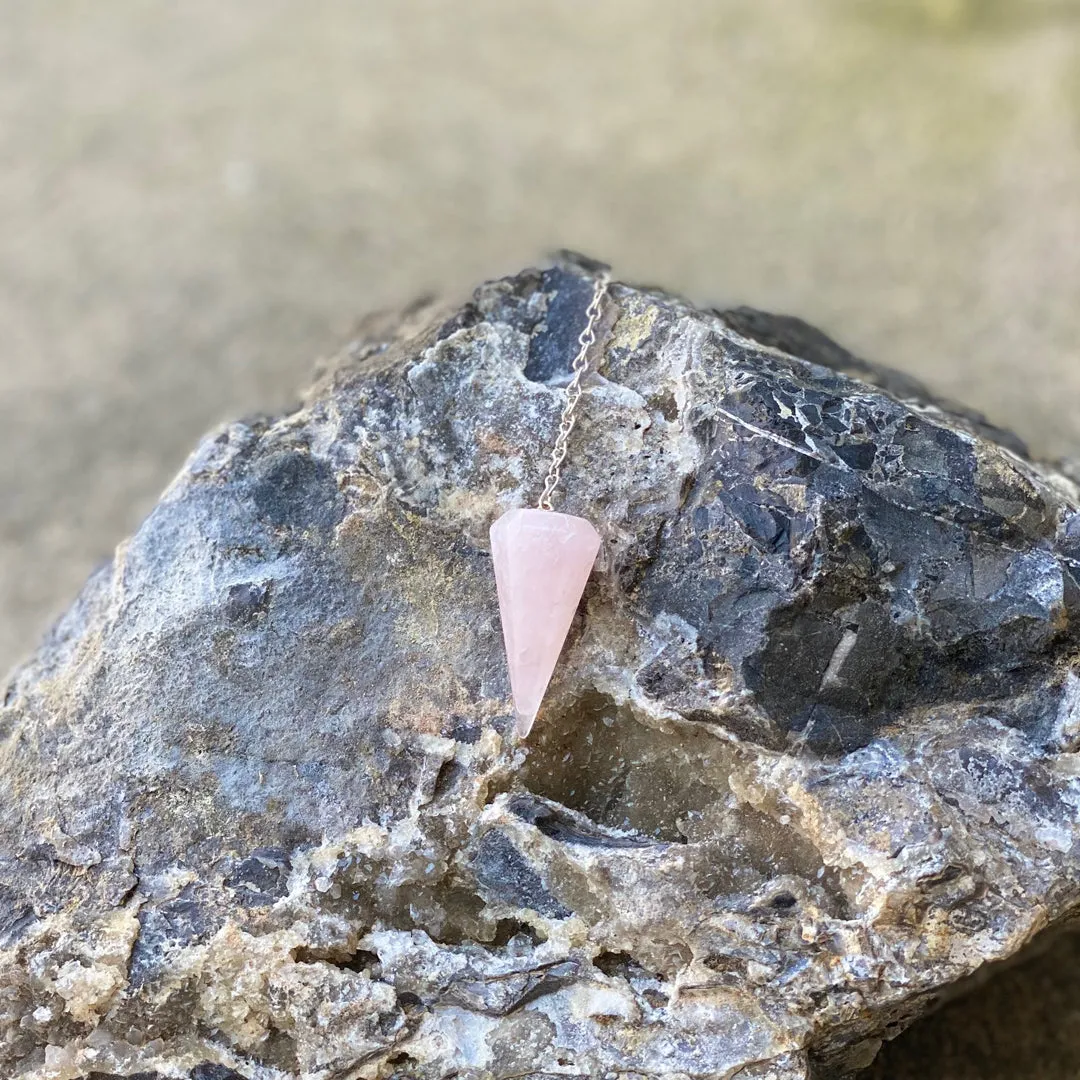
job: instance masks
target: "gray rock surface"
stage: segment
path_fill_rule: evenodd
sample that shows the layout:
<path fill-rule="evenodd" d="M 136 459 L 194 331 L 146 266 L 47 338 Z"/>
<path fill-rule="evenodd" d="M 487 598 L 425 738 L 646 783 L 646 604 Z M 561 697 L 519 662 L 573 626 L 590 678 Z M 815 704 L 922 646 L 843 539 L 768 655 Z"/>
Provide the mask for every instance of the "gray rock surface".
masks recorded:
<path fill-rule="evenodd" d="M 1080 904 L 1076 818 L 1080 699 L 1076 667 L 1080 525 L 1077 486 L 974 415 L 947 409 L 910 380 L 865 364 L 801 323 L 748 311 L 704 312 L 657 291 L 615 286 L 565 478 L 566 509 L 588 515 L 606 538 L 600 564 L 529 744 L 514 741 L 485 531 L 498 511 L 534 498 L 590 288 L 573 262 L 483 286 L 459 312 L 418 307 L 396 320 L 372 320 L 290 415 L 236 422 L 206 438 L 140 530 L 100 572 L 3 694 L 0 739 L 0 1063 L 9 1075 L 53 1080 L 120 1075 L 303 1078 L 629 1074 L 793 1078 L 866 1066 L 886 1039 L 993 961 L 1009 959 Z"/>

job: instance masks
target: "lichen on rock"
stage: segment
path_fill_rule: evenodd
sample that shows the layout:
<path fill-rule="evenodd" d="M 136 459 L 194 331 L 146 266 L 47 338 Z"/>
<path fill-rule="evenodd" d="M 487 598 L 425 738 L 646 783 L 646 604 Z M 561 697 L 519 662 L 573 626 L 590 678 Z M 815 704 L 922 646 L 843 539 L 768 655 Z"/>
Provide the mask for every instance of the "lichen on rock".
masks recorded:
<path fill-rule="evenodd" d="M 524 745 L 514 735 L 486 532 L 496 513 L 534 500 L 591 286 L 577 263 L 485 284 L 456 312 L 422 304 L 396 320 L 377 319 L 323 371 L 295 412 L 230 424 L 204 439 L 149 517 L 6 685 L 0 717 L 0 1073 L 39 1080 L 126 1076 L 228 1078 L 643 1076 L 795 1078 L 868 1064 L 878 1046 L 988 963 L 1012 958 L 1036 935 L 1067 922 L 1078 905 L 1080 517 L 1076 484 L 983 420 L 851 355 L 803 323 L 747 310 L 703 311 L 660 291 L 613 285 L 565 476 L 565 509 L 594 521 L 605 544 L 536 726 Z"/>

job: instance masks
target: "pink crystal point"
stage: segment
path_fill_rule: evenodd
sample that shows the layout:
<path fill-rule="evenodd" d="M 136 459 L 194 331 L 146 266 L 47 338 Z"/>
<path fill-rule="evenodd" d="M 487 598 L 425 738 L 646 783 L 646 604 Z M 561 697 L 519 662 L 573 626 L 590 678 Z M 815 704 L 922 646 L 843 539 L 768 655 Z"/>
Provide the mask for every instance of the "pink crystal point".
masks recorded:
<path fill-rule="evenodd" d="M 505 646 L 519 734 L 524 738 L 532 727 L 602 541 L 595 528 L 583 518 L 545 510 L 524 508 L 508 511 L 493 523 L 490 532 L 492 553 Z"/>

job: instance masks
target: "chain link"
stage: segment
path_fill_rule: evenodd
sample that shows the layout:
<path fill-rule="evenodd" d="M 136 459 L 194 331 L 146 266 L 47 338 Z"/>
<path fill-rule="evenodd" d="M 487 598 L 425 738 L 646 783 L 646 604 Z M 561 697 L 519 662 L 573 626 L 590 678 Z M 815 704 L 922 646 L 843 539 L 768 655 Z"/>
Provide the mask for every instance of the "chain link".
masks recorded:
<path fill-rule="evenodd" d="M 592 298 L 586 312 L 587 322 L 578 339 L 579 349 L 572 366 L 573 376 L 567 388 L 567 394 L 543 490 L 538 503 L 538 509 L 553 510 L 552 497 L 560 481 L 561 467 L 567 455 L 568 442 L 576 422 L 575 412 L 583 391 L 581 382 L 588 369 L 588 354 L 596 340 L 596 330 L 602 308 L 603 300 L 610 282 L 610 275 L 605 271 L 597 277 Z"/>

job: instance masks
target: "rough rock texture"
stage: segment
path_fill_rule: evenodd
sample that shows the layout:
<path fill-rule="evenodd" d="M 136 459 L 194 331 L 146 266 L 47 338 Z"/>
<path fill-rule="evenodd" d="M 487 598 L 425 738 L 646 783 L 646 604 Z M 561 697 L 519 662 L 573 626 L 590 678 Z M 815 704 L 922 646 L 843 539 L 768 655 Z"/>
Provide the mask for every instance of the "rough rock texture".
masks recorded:
<path fill-rule="evenodd" d="M 801 323 L 748 311 L 703 312 L 659 292 L 615 286 L 565 476 L 565 509 L 593 519 L 606 541 L 561 664 L 527 745 L 514 739 L 486 532 L 495 513 L 534 499 L 591 286 L 571 263 L 486 285 L 457 313 L 420 307 L 396 321 L 377 321 L 324 372 L 295 413 L 233 424 L 205 439 L 140 531 L 104 567 L 3 695 L 0 740 L 0 1075 L 58 1080 L 80 1077 L 307 1078 L 657 1075 L 785 1080 L 865 1066 L 885 1039 L 992 961 L 1010 958 L 1043 929 L 1068 923 L 1078 904 L 1080 522 L 1077 487 L 980 419 L 932 402 L 916 383 L 863 364 Z"/>

